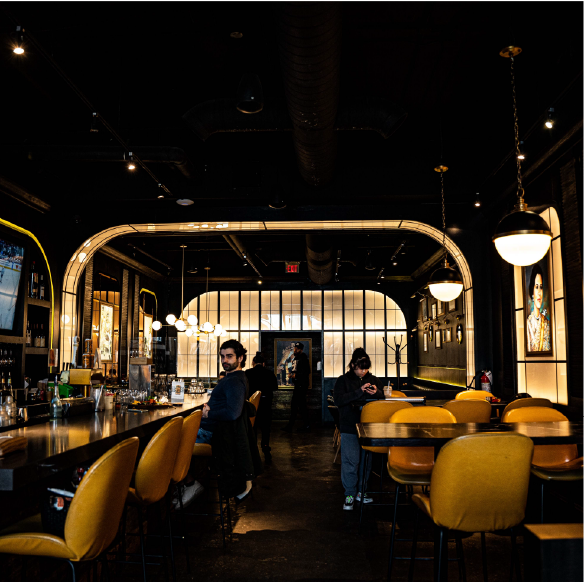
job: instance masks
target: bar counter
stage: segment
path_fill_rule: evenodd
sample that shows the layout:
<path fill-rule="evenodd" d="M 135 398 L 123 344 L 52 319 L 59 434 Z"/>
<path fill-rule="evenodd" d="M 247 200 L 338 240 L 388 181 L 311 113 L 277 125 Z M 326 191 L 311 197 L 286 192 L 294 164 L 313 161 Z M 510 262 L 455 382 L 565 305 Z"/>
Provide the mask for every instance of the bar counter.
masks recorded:
<path fill-rule="evenodd" d="M 178 415 L 185 416 L 202 407 L 209 400 L 207 394 L 193 396 L 192 402 L 166 409 L 153 411 L 129 412 L 122 416 L 119 412 L 109 411 L 71 417 L 3 432 L 0 432 L 0 436 L 25 436 L 28 441 L 26 450 L 12 453 L 0 459 L 0 491 L 13 491 L 23 486 L 54 476 L 58 472 L 97 458 L 119 442 L 130 437 L 148 438 L 153 435 L 170 419 Z"/>

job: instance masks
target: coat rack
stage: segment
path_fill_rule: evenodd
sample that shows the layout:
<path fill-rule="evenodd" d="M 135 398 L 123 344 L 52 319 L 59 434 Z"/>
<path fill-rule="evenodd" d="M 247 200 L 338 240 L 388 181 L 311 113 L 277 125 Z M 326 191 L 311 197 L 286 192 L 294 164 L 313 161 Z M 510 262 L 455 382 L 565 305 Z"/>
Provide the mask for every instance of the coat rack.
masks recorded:
<path fill-rule="evenodd" d="M 400 343 L 397 343 L 395 334 L 394 336 L 394 341 L 395 347 L 390 346 L 386 341 L 385 337 L 382 339 L 386 346 L 390 349 L 394 351 L 394 362 L 388 363 L 390 365 L 397 364 L 397 377 L 396 390 L 399 391 L 400 389 L 400 364 L 408 364 L 409 362 L 402 363 L 402 351 L 407 347 L 407 343 L 403 347 L 401 346 L 403 335 L 400 335 Z"/>

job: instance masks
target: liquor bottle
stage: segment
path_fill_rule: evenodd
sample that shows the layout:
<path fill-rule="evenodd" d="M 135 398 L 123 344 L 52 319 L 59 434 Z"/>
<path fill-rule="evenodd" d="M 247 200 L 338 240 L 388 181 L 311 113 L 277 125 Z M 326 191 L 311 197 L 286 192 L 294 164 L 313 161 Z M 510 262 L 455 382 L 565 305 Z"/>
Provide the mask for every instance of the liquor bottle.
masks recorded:
<path fill-rule="evenodd" d="M 31 339 L 31 334 L 30 325 L 29 321 L 27 321 L 26 340 L 26 345 L 27 347 L 31 347 L 32 346 Z"/>
<path fill-rule="evenodd" d="M 6 383 L 4 371 L 2 371 L 0 385 L 3 391 L 5 389 Z"/>
<path fill-rule="evenodd" d="M 10 392 L 12 389 L 12 384 L 11 373 L 9 370 L 8 374 L 7 383 L 7 388 Z"/>
<path fill-rule="evenodd" d="M 40 338 L 37 324 L 35 324 L 34 327 L 33 339 L 33 343 L 34 347 L 40 347 Z"/>
<path fill-rule="evenodd" d="M 42 349 L 43 348 L 46 346 L 46 343 L 44 331 L 44 326 L 42 323 L 40 326 L 41 330 L 40 331 L 40 340 L 39 345 Z"/>
<path fill-rule="evenodd" d="M 50 405 L 50 418 L 54 420 L 54 419 L 58 419 L 62 418 L 62 404 L 57 390 L 55 393 Z"/>
<path fill-rule="evenodd" d="M 30 279 L 29 296 L 32 298 L 37 298 L 38 292 L 38 274 L 35 269 L 35 262 L 33 261 L 30 275 Z"/>
<path fill-rule="evenodd" d="M 44 277 L 41 273 L 40 278 L 39 295 L 39 299 L 44 301 L 45 297 Z"/>

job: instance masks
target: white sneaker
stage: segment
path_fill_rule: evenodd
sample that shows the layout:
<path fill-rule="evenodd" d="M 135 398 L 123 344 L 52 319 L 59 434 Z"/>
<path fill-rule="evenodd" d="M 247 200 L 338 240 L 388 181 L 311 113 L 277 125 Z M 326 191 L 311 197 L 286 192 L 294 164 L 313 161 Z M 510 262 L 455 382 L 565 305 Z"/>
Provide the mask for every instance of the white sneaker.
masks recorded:
<path fill-rule="evenodd" d="M 189 505 L 197 497 L 204 491 L 203 485 L 196 480 L 192 485 L 188 486 L 184 485 L 181 487 L 182 493 L 182 498 L 183 508 Z M 177 492 L 172 500 L 172 505 L 176 511 L 180 511 L 180 501 Z"/>
<path fill-rule="evenodd" d="M 252 488 L 252 481 L 248 480 L 247 482 L 246 480 L 246 490 L 235 497 L 239 500 L 240 501 L 241 501 L 247 497 L 250 493 Z"/>
<path fill-rule="evenodd" d="M 363 497 L 363 504 L 369 504 L 373 502 L 373 499 L 366 494 L 368 493 L 365 493 Z M 359 491 L 356 496 L 356 500 L 360 503 L 362 499 L 361 494 Z"/>
<path fill-rule="evenodd" d="M 344 501 L 343 510 L 348 511 L 352 511 L 354 507 L 354 497 L 352 496 L 346 496 Z"/>

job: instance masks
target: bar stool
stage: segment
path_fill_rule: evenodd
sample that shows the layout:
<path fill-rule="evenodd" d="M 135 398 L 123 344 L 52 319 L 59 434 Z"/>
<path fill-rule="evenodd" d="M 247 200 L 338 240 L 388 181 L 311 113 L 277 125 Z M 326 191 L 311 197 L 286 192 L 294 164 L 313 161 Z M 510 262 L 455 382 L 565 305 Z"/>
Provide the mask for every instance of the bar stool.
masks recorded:
<path fill-rule="evenodd" d="M 458 423 L 490 423 L 491 417 L 491 407 L 490 403 L 484 400 L 465 399 L 463 400 L 452 400 L 441 406 L 452 413 L 455 417 Z"/>
<path fill-rule="evenodd" d="M 507 404 L 503 411 L 502 417 L 509 411 L 517 408 L 528 407 L 540 407 L 553 408 L 553 405 L 549 399 L 543 398 L 521 398 Z"/>
<path fill-rule="evenodd" d="M 528 491 L 530 462 L 533 451 L 533 442 L 527 437 L 516 433 L 500 432 L 461 436 L 450 441 L 440 450 L 431 477 L 430 495 L 416 494 L 411 499 L 416 506 L 416 513 L 409 579 L 412 580 L 416 548 L 419 510 L 423 511 L 435 524 L 437 531 L 437 549 L 434 557 L 435 580 L 447 579 L 447 569 L 448 551 L 446 534 L 447 530 L 470 533 L 481 532 L 484 580 L 487 580 L 485 532 L 511 531 L 512 548 L 518 580 L 521 576 L 514 529 L 524 518 Z M 485 493 L 496 493 L 498 494 L 485 504 Z M 510 580 L 513 576 L 513 565 L 512 561 Z M 462 541 L 458 555 L 462 555 Z"/>
<path fill-rule="evenodd" d="M 397 483 L 394 498 L 394 509 L 390 542 L 388 570 L 388 580 L 390 580 L 393 561 L 397 517 L 398 501 L 400 485 L 426 487 L 430 485 L 431 475 L 434 465 L 434 447 L 391 447 L 387 465 L 389 475 Z M 437 407 L 425 406 L 427 407 L 400 409 L 390 417 L 390 423 L 456 423 L 456 417 L 447 410 Z M 397 539 L 397 541 L 410 541 Z M 410 559 L 408 558 L 395 558 L 399 559 Z"/>
<path fill-rule="evenodd" d="M 165 424 L 151 439 L 145 449 L 136 468 L 134 486 L 127 490 L 126 504 L 137 508 L 138 516 L 141 556 L 144 581 L 146 581 L 146 564 L 145 541 L 143 526 L 143 512 L 149 506 L 162 501 L 167 493 L 173 472 L 180 443 L 183 423 L 183 417 L 177 416 Z M 123 526 L 125 538 L 125 514 L 124 516 Z M 123 548 L 123 555 L 128 555 Z M 134 563 L 122 561 L 118 563 Z M 172 550 L 172 537 L 170 540 Z M 164 565 L 166 570 L 166 561 Z"/>
<path fill-rule="evenodd" d="M 67 514 L 63 538 L 48 533 L 43 530 L 40 514 L 24 520 L 3 531 L 0 535 L 0 552 L 25 556 L 43 556 L 63 559 L 68 562 L 72 570 L 73 581 L 76 581 L 76 566 L 82 561 L 90 561 L 100 558 L 107 573 L 107 562 L 105 552 L 115 538 L 124 508 L 126 493 L 130 483 L 139 445 L 139 439 L 134 437 L 123 441 L 104 454 L 91 466 L 78 487 Z"/>
<path fill-rule="evenodd" d="M 250 421 L 253 428 L 254 425 L 257 414 L 257 409 L 258 411 L 261 395 L 261 391 L 256 391 L 249 399 L 248 401 L 256 408 L 256 415 L 252 417 L 250 417 Z"/>
<path fill-rule="evenodd" d="M 541 482 L 540 501 L 540 522 L 544 523 L 544 490 L 546 482 L 553 481 L 583 481 L 583 457 L 578 457 L 578 448 L 574 443 L 564 445 L 545 445 L 535 446 L 533 456 L 531 471 Z M 502 423 L 527 422 L 552 422 L 569 421 L 566 417 L 555 409 L 546 407 L 521 407 L 509 411 L 503 416 Z"/>
<path fill-rule="evenodd" d="M 405 393 L 401 391 L 397 390 L 392 390 L 391 398 L 392 397 L 407 397 Z"/>
<path fill-rule="evenodd" d="M 490 392 L 482 390 L 469 390 L 460 392 L 455 396 L 455 400 L 462 400 L 466 399 L 477 400 L 484 400 L 493 396 L 494 395 Z"/>
<path fill-rule="evenodd" d="M 360 423 L 387 423 L 394 413 L 402 409 L 412 408 L 413 406 L 408 402 L 396 402 L 378 400 L 366 404 L 361 410 Z M 360 472 L 362 489 L 362 502 L 365 495 L 364 474 L 368 464 L 369 458 L 373 453 L 378 453 L 386 456 L 389 452 L 389 447 L 382 447 L 362 446 L 363 454 L 359 472 Z M 383 494 L 383 488 L 382 488 L 384 460 L 382 455 L 380 477 L 380 491 L 376 492 L 372 491 L 368 491 L 369 494 Z M 361 501 L 359 531 L 361 528 L 363 517 L 363 510 L 365 506 Z M 372 503 L 369 505 L 389 505 L 381 503 Z"/>

